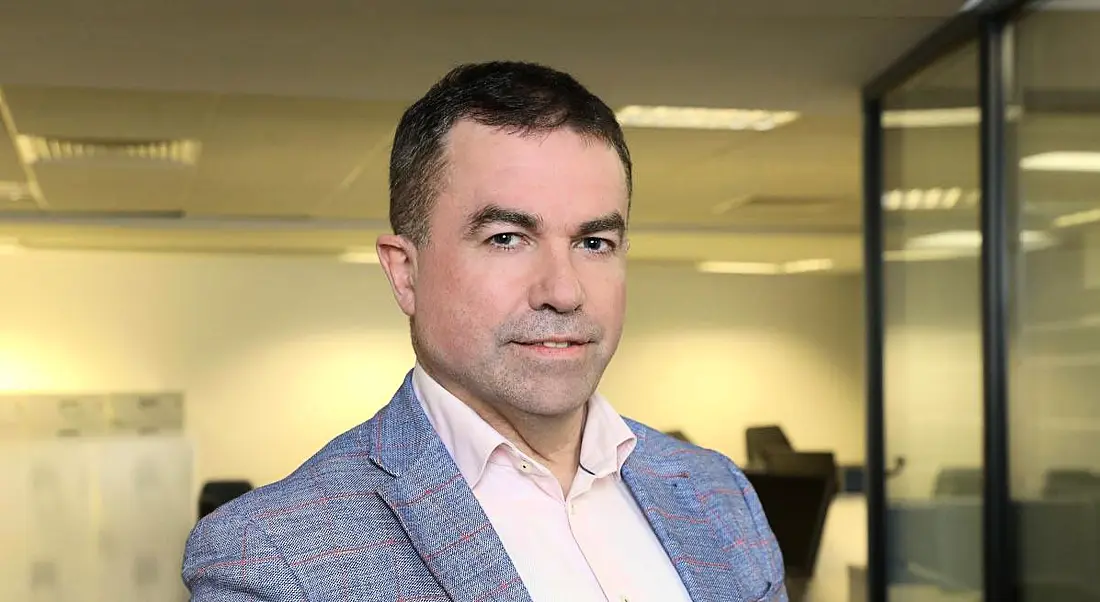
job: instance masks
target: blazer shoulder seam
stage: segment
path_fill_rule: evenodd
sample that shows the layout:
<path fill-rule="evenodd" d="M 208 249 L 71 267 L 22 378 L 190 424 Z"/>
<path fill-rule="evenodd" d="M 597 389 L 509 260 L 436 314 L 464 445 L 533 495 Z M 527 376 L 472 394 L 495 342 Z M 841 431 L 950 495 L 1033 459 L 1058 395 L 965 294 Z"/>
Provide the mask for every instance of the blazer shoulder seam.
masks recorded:
<path fill-rule="evenodd" d="M 303 601 L 309 602 L 309 595 L 298 573 L 288 560 L 285 550 L 283 550 L 281 545 L 272 537 L 270 533 L 257 517 L 250 516 L 235 510 L 231 513 L 237 520 L 241 521 L 243 530 L 258 531 L 265 540 L 274 550 L 285 569 L 292 576 L 301 596 Z"/>

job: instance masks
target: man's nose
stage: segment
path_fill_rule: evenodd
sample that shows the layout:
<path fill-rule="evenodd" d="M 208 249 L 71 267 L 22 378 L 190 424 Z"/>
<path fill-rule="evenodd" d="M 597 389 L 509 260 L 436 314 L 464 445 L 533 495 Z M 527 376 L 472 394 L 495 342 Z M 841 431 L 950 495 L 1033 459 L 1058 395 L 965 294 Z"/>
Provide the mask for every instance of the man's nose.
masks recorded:
<path fill-rule="evenodd" d="M 570 248 L 562 250 L 546 250 L 538 263 L 538 274 L 530 294 L 530 306 L 537 310 L 548 309 L 564 314 L 576 312 L 583 306 L 585 299 L 585 291 L 574 263 L 575 257 L 574 251 Z"/>

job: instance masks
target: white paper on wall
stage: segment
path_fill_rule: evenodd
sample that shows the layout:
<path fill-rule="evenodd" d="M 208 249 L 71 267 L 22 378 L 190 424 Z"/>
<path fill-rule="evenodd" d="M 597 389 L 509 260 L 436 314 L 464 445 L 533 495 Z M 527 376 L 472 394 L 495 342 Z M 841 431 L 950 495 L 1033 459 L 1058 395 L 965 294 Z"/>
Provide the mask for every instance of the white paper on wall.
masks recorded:
<path fill-rule="evenodd" d="M 0 440 L 0 474 L 7 480 L 0 496 L 0 559 L 0 601 L 30 600 L 26 577 L 30 569 L 27 559 L 28 532 L 26 519 L 29 499 L 28 456 L 27 442 L 19 440 Z"/>
<path fill-rule="evenodd" d="M 104 442 L 101 448 L 99 489 L 102 493 L 101 519 L 100 573 L 114 577 L 103 582 L 103 599 L 121 601 L 176 600 L 187 594 L 180 583 L 179 568 L 187 536 L 194 523 L 194 511 L 191 501 L 191 448 L 183 438 L 175 435 L 120 438 Z"/>
<path fill-rule="evenodd" d="M 30 600 L 64 600 L 79 599 L 89 586 L 94 575 L 93 562 L 94 505 L 95 493 L 92 488 L 92 473 L 95 469 L 94 444 L 78 439 L 34 440 L 28 446 L 28 489 L 27 506 L 28 551 Z"/>
<path fill-rule="evenodd" d="M 0 602 L 16 601 L 147 602 L 152 600 L 176 602 L 188 599 L 178 574 L 185 542 L 196 517 L 192 494 L 192 449 L 182 434 L 183 397 L 175 393 L 147 395 L 68 395 L 0 396 L 0 471 L 13 482 L 0 496 Z"/>

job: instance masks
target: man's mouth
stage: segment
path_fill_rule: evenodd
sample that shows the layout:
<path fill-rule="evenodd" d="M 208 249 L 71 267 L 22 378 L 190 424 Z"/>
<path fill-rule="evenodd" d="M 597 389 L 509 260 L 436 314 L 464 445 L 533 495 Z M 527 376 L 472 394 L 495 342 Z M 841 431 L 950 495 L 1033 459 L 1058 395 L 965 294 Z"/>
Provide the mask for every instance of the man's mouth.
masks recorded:
<path fill-rule="evenodd" d="M 571 347 L 575 347 L 588 344 L 588 341 L 580 340 L 560 340 L 555 339 L 551 340 L 527 341 L 519 341 L 516 343 L 526 346 L 551 348 L 552 349 L 563 349 Z"/>

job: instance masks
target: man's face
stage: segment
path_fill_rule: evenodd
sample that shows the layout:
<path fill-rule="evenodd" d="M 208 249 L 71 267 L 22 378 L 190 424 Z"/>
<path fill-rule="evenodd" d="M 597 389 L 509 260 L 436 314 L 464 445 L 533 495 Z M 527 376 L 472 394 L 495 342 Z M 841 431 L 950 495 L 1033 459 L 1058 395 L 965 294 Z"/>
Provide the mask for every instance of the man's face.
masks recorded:
<path fill-rule="evenodd" d="M 582 407 L 594 391 L 619 342 L 625 308 L 625 225 L 628 203 L 624 169 L 616 152 L 609 145 L 566 129 L 527 135 L 515 134 L 463 120 L 456 124 L 447 138 L 446 165 L 430 220 L 430 242 L 414 252 L 411 270 L 411 290 L 399 302 L 412 319 L 414 341 L 420 362 L 447 388 L 464 400 L 544 416 L 560 415 Z"/>

